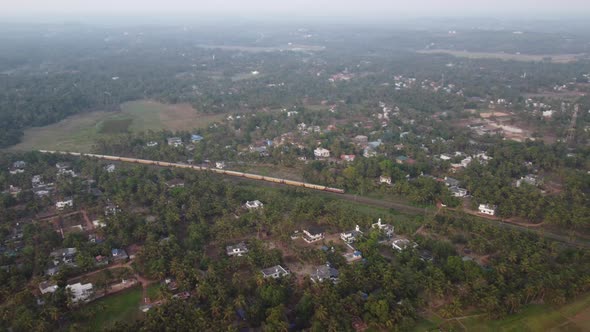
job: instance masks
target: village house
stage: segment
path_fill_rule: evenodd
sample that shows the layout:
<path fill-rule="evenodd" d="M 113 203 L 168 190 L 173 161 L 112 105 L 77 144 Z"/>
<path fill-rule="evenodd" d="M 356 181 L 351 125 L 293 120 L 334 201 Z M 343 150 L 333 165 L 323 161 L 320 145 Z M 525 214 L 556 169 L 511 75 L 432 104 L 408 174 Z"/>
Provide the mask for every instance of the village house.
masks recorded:
<path fill-rule="evenodd" d="M 372 228 L 375 228 L 379 230 L 383 233 L 388 237 L 391 238 L 394 234 L 394 227 L 393 225 L 387 224 L 382 223 L 382 222 L 381 218 L 379 218 L 377 223 L 372 224 Z"/>
<path fill-rule="evenodd" d="M 368 158 L 376 157 L 378 154 L 376 150 L 373 148 L 368 146 L 364 148 L 363 153 L 363 157 Z"/>
<path fill-rule="evenodd" d="M 244 206 L 246 209 L 251 210 L 255 210 L 263 207 L 264 205 L 263 203 L 258 200 L 253 200 L 255 201 L 247 201 Z"/>
<path fill-rule="evenodd" d="M 72 296 L 72 302 L 76 303 L 88 301 L 93 294 L 93 285 L 90 283 L 85 284 L 77 283 L 76 284 L 68 285 L 67 284 L 66 289 L 70 292 Z"/>
<path fill-rule="evenodd" d="M 466 189 L 455 186 L 451 187 L 450 186 L 449 190 L 454 197 L 458 197 L 461 198 L 467 196 L 467 191 Z"/>
<path fill-rule="evenodd" d="M 356 157 L 355 155 L 344 155 L 344 154 L 340 156 L 340 159 L 346 162 L 354 162 L 354 161 Z"/>
<path fill-rule="evenodd" d="M 108 203 L 106 207 L 105 205 L 104 212 L 105 216 L 114 215 L 116 215 L 120 210 L 118 206 L 112 203 Z"/>
<path fill-rule="evenodd" d="M 478 208 L 479 212 L 483 214 L 494 216 L 496 212 L 497 206 L 488 204 L 480 204 Z"/>
<path fill-rule="evenodd" d="M 359 260 L 362 259 L 362 254 L 360 251 L 356 250 L 351 253 L 347 253 L 343 254 L 343 257 L 346 259 L 347 263 L 351 263 Z"/>
<path fill-rule="evenodd" d="M 392 184 L 392 180 L 391 177 L 387 176 L 382 176 L 384 175 L 380 176 L 379 182 L 380 184 L 384 184 L 391 185 Z"/>
<path fill-rule="evenodd" d="M 368 137 L 363 135 L 358 135 L 354 137 L 353 140 L 356 144 L 363 145 L 368 143 Z"/>
<path fill-rule="evenodd" d="M 417 245 L 406 238 L 404 237 L 398 237 L 394 239 L 393 239 L 391 243 L 392 243 L 392 248 L 395 250 L 401 251 L 407 248 L 412 247 L 416 247 Z"/>
<path fill-rule="evenodd" d="M 191 137 L 191 142 L 196 143 L 197 143 L 203 140 L 204 138 L 200 135 L 196 134 L 192 134 Z"/>
<path fill-rule="evenodd" d="M 358 225 L 356 225 L 355 230 L 344 232 L 340 234 L 340 238 L 345 242 L 349 244 L 350 244 L 356 241 L 363 233 Z"/>
<path fill-rule="evenodd" d="M 41 294 L 54 293 L 58 288 L 57 284 L 53 281 L 44 281 L 39 284 L 39 289 L 41 292 Z"/>
<path fill-rule="evenodd" d="M 291 274 L 287 270 L 280 265 L 275 266 L 264 269 L 261 270 L 262 273 L 264 278 L 272 278 L 276 279 Z"/>
<path fill-rule="evenodd" d="M 150 141 L 145 145 L 148 147 L 154 147 L 158 146 L 158 142 L 154 141 Z"/>
<path fill-rule="evenodd" d="M 459 180 L 457 180 L 453 178 L 449 177 L 445 177 L 444 180 L 446 186 L 451 187 L 455 187 L 459 186 L 460 183 Z"/>
<path fill-rule="evenodd" d="M 73 207 L 73 199 L 69 198 L 70 199 L 64 199 L 66 200 L 56 202 L 56 204 L 55 205 L 58 210 L 62 210 L 66 208 L 67 207 Z"/>
<path fill-rule="evenodd" d="M 105 168 L 106 172 L 111 173 L 112 173 L 116 170 L 116 166 L 113 164 L 109 164 L 105 166 Z"/>
<path fill-rule="evenodd" d="M 247 247 L 244 242 L 240 243 L 232 246 L 231 245 L 226 247 L 226 252 L 228 256 L 242 256 L 242 255 L 247 253 L 248 251 Z"/>
<path fill-rule="evenodd" d="M 399 164 L 406 164 L 411 165 L 415 164 L 415 160 L 406 156 L 402 156 L 404 155 L 396 157 L 396 163 Z"/>
<path fill-rule="evenodd" d="M 225 162 L 221 161 L 220 162 L 216 162 L 215 165 L 217 169 L 224 169 L 226 165 L 225 166 Z"/>
<path fill-rule="evenodd" d="M 303 231 L 304 235 L 303 234 L 303 238 L 307 243 L 311 243 L 319 241 L 323 239 L 324 237 L 324 233 L 322 229 L 315 227 L 311 227 Z"/>
<path fill-rule="evenodd" d="M 167 141 L 168 145 L 172 146 L 177 147 L 183 146 L 183 143 L 181 138 L 179 137 L 169 137 L 171 138 L 167 138 Z"/>
<path fill-rule="evenodd" d="M 526 176 L 522 177 L 516 181 L 516 187 L 519 187 L 524 183 L 531 186 L 535 186 L 538 184 L 538 180 L 536 175 L 532 174 L 527 174 Z"/>
<path fill-rule="evenodd" d="M 447 154 L 441 154 L 439 158 L 442 160 L 447 161 L 452 159 L 452 157 Z"/>
<path fill-rule="evenodd" d="M 319 147 L 321 148 L 316 148 L 314 151 L 314 156 L 317 158 L 329 158 L 330 156 L 330 151 L 327 149 L 326 149 Z"/>
<path fill-rule="evenodd" d="M 129 257 L 127 253 L 124 249 L 112 249 L 111 252 L 112 256 L 114 261 L 124 261 L 128 259 Z"/>
<path fill-rule="evenodd" d="M 318 266 L 313 270 L 315 271 L 311 273 L 310 278 L 314 283 L 322 282 L 328 280 L 332 281 L 334 283 L 338 282 L 339 275 L 339 271 L 331 266 L 328 262 L 327 264 Z"/>

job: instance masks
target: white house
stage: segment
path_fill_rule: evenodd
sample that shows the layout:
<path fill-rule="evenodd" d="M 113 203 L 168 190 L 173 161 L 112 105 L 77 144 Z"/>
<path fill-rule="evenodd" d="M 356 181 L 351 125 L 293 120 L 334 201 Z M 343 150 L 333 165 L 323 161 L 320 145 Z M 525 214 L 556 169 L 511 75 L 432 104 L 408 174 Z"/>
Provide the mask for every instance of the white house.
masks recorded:
<path fill-rule="evenodd" d="M 158 142 L 154 141 L 150 141 L 145 145 L 148 147 L 154 147 L 158 146 Z"/>
<path fill-rule="evenodd" d="M 271 277 L 275 279 L 291 274 L 287 270 L 280 265 L 277 265 L 272 267 L 264 269 L 261 270 L 262 273 L 264 278 L 268 278 Z"/>
<path fill-rule="evenodd" d="M 314 156 L 317 158 L 329 158 L 330 156 L 330 151 L 327 149 L 322 148 L 318 148 L 314 150 Z"/>
<path fill-rule="evenodd" d="M 228 256 L 242 256 L 242 255 L 247 253 L 249 251 L 248 250 L 244 242 L 242 242 L 236 245 L 226 247 L 226 252 Z"/>
<path fill-rule="evenodd" d="M 248 201 L 245 203 L 245 207 L 250 210 L 262 208 L 263 207 L 263 203 L 258 200 L 253 200 L 255 201 Z"/>
<path fill-rule="evenodd" d="M 344 242 L 349 243 L 349 244 L 354 242 L 357 238 L 361 236 L 363 233 L 358 225 L 356 225 L 355 230 L 341 233 L 340 236 L 340 237 Z"/>
<path fill-rule="evenodd" d="M 396 250 L 401 251 L 407 248 L 412 247 L 416 247 L 416 246 L 415 242 L 414 244 L 409 240 L 400 236 L 392 241 L 392 248 Z"/>
<path fill-rule="evenodd" d="M 390 185 L 392 184 L 392 180 L 391 177 L 387 176 L 380 176 L 379 182 L 382 184 L 385 184 L 383 183 Z"/>
<path fill-rule="evenodd" d="M 492 216 L 495 215 L 497 206 L 488 204 L 480 204 L 479 207 L 479 212 L 483 214 L 492 215 Z"/>
<path fill-rule="evenodd" d="M 55 205 L 58 210 L 62 210 L 67 207 L 73 207 L 73 199 L 67 199 L 67 200 L 55 202 L 57 203 Z"/>
<path fill-rule="evenodd" d="M 109 164 L 105 166 L 105 169 L 108 173 L 112 173 L 116 170 L 116 166 L 113 164 Z"/>
<path fill-rule="evenodd" d="M 441 160 L 445 160 L 446 161 L 452 159 L 452 157 L 446 154 L 441 154 L 440 157 Z"/>
<path fill-rule="evenodd" d="M 464 197 L 467 195 L 467 191 L 466 189 L 455 186 L 454 187 L 450 187 L 449 189 L 451 193 L 454 197 Z"/>
<path fill-rule="evenodd" d="M 225 166 L 225 162 L 221 161 L 220 162 L 216 162 L 216 168 L 219 169 L 224 169 L 226 165 Z"/>
<path fill-rule="evenodd" d="M 39 284 L 39 288 L 42 294 L 53 293 L 58 289 L 58 287 L 56 283 L 51 281 L 44 281 Z"/>
<path fill-rule="evenodd" d="M 76 284 L 68 285 L 66 286 L 66 290 L 70 291 L 72 296 L 72 300 L 74 303 L 87 301 L 92 295 L 93 293 L 93 285 L 90 283 L 85 284 L 77 283 Z"/>
<path fill-rule="evenodd" d="M 183 145 L 182 139 L 179 137 L 171 137 L 167 139 L 168 145 L 174 146 L 175 147 L 179 147 Z"/>
<path fill-rule="evenodd" d="M 303 230 L 304 235 L 303 238 L 307 243 L 311 243 L 322 240 L 324 238 L 324 234 L 322 230 L 318 228 L 314 227 L 310 227 L 309 229 L 305 230 Z"/>
<path fill-rule="evenodd" d="M 386 224 L 382 223 L 381 218 L 379 218 L 377 223 L 372 224 L 372 228 L 376 228 L 383 232 L 384 233 L 389 237 L 392 237 L 394 234 L 394 226 L 389 224 Z"/>

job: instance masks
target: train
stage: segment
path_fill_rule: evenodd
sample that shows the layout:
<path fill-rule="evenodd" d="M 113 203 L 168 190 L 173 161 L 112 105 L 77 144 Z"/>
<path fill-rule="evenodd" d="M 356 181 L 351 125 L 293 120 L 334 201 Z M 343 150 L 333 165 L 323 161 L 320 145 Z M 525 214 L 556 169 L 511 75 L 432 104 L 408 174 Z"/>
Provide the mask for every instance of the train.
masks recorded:
<path fill-rule="evenodd" d="M 296 187 L 300 187 L 315 190 L 341 194 L 344 194 L 344 190 L 337 188 L 297 181 L 278 178 L 265 176 L 249 173 L 212 168 L 186 164 L 141 159 L 124 157 L 74 152 L 43 150 L 39 150 L 40 153 L 69 155 L 79 157 L 86 157 L 112 161 L 156 166 L 163 167 L 170 167 L 195 170 L 200 171 L 206 171 L 218 174 L 249 179 L 274 183 Z"/>

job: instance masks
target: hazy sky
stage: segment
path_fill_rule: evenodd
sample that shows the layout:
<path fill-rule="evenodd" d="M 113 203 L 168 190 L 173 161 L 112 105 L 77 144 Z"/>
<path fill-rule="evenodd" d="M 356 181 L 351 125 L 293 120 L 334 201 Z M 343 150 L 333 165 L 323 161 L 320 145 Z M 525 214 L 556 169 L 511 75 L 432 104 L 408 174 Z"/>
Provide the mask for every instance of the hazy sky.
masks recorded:
<path fill-rule="evenodd" d="M 398 16 L 408 15 L 419 16 L 475 14 L 485 16 L 516 16 L 520 15 L 533 16 L 537 14 L 556 17 L 566 14 L 583 14 L 590 13 L 590 0 L 0 0 L 0 11 L 3 15 L 32 14 L 71 14 L 75 13 L 92 14 L 131 14 L 162 13 L 203 14 L 220 13 L 230 15 L 277 15 L 326 16 L 353 16 L 357 15 L 368 16 Z"/>

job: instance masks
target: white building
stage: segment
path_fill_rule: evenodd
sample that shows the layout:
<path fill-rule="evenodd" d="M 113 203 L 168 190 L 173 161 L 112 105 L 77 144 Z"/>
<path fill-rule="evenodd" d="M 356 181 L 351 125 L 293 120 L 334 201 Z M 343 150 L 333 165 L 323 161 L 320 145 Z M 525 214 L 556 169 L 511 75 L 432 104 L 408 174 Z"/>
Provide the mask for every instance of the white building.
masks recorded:
<path fill-rule="evenodd" d="M 249 251 L 248 250 L 244 242 L 242 242 L 236 245 L 226 247 L 226 252 L 228 256 L 242 256 L 242 255 L 247 253 Z"/>
<path fill-rule="evenodd" d="M 272 267 L 264 269 L 261 270 L 262 273 L 264 278 L 268 278 L 271 277 L 275 279 L 291 274 L 287 270 L 280 265 L 277 265 Z"/>
<path fill-rule="evenodd" d="M 68 285 L 66 286 L 66 290 L 70 292 L 71 292 L 72 300 L 74 303 L 87 301 L 93 294 L 93 285 L 90 283 L 85 284 L 77 283 L 76 284 Z"/>
<path fill-rule="evenodd" d="M 318 148 L 314 150 L 314 156 L 317 158 L 329 158 L 330 156 L 330 151 L 327 149 L 322 148 Z"/>
<path fill-rule="evenodd" d="M 54 282 L 48 281 L 44 281 L 39 284 L 39 288 L 42 294 L 53 293 L 58 289 L 58 287 Z"/>
<path fill-rule="evenodd" d="M 304 235 L 303 238 L 306 242 L 311 243 L 322 240 L 324 238 L 324 234 L 323 231 L 318 228 L 312 227 L 306 230 L 303 230 Z"/>
<path fill-rule="evenodd" d="M 363 233 L 358 225 L 356 225 L 355 230 L 341 233 L 340 238 L 345 242 L 350 244 L 351 243 L 355 242 Z"/>
<path fill-rule="evenodd" d="M 73 207 L 73 199 L 67 199 L 67 200 L 55 202 L 57 203 L 55 205 L 58 210 L 62 210 L 66 208 L 67 207 Z"/>
<path fill-rule="evenodd" d="M 488 204 L 480 204 L 478 209 L 480 213 L 490 215 L 492 216 L 495 215 L 497 206 Z"/>
<path fill-rule="evenodd" d="M 108 173 L 112 173 L 116 170 L 116 166 L 113 164 L 110 164 L 106 165 L 105 169 Z"/>
<path fill-rule="evenodd" d="M 381 218 L 379 218 L 377 223 L 372 224 L 372 228 L 376 228 L 383 232 L 384 233 L 389 237 L 392 237 L 394 234 L 394 226 L 389 224 L 386 224 L 382 223 Z"/>
<path fill-rule="evenodd" d="M 245 203 L 245 207 L 250 210 L 262 208 L 263 207 L 263 203 L 258 200 L 253 200 L 255 201 L 248 201 Z"/>
<path fill-rule="evenodd" d="M 183 143 L 181 138 L 179 137 L 171 137 L 167 139 L 168 145 L 175 146 L 173 147 L 178 147 L 183 146 Z"/>
<path fill-rule="evenodd" d="M 151 141 L 147 143 L 146 146 L 149 147 L 154 147 L 158 146 L 158 142 L 154 141 Z"/>
<path fill-rule="evenodd" d="M 221 161 L 220 162 L 216 162 L 216 164 L 215 164 L 217 169 L 224 169 L 226 165 L 225 166 L 225 162 Z"/>
<path fill-rule="evenodd" d="M 467 196 L 467 191 L 466 189 L 455 186 L 454 187 L 450 187 L 449 189 L 451 193 L 454 197 L 463 197 Z"/>
<path fill-rule="evenodd" d="M 414 244 L 409 240 L 400 236 L 392 241 L 392 248 L 396 250 L 401 251 L 407 248 L 412 247 L 416 247 L 416 244 Z"/>
<path fill-rule="evenodd" d="M 392 184 L 392 180 L 391 177 L 387 176 L 380 176 L 379 182 L 382 184 L 385 184 L 383 183 L 390 185 Z"/>

